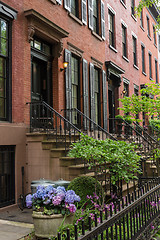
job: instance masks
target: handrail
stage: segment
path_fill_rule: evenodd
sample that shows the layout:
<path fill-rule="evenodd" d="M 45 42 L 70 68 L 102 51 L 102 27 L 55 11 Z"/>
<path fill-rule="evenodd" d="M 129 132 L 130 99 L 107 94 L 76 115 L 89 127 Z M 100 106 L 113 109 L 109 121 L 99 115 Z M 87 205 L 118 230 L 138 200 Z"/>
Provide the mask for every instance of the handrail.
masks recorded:
<path fill-rule="evenodd" d="M 127 126 L 131 129 L 145 141 L 149 144 L 151 145 L 149 141 L 135 129 L 126 121 L 124 119 L 118 118 L 109 118 L 109 120 L 115 120 L 113 121 L 119 120 L 124 121 L 122 122 L 126 124 L 126 126 Z"/>
<path fill-rule="evenodd" d="M 149 139 L 150 137 L 150 141 L 151 140 L 158 144 L 157 140 L 150 135 L 149 135 L 147 131 L 146 131 L 139 125 L 135 122 L 132 123 L 143 132 L 145 132 L 145 134 L 146 134 Z"/>
<path fill-rule="evenodd" d="M 45 130 L 49 139 L 50 135 L 54 135 L 56 140 L 56 148 L 59 140 L 60 138 L 65 144 L 65 150 L 66 152 L 68 145 L 66 144 L 71 144 L 71 143 L 76 141 L 77 139 L 76 133 L 77 135 L 78 133 L 79 140 L 80 138 L 81 131 L 73 124 L 67 119 L 64 117 L 44 101 L 38 101 L 34 102 L 28 102 L 25 104 L 30 104 L 30 132 L 34 131 L 35 130 Z"/>
<path fill-rule="evenodd" d="M 76 108 L 73 108 L 69 109 L 61 109 L 61 111 L 67 112 L 71 112 L 75 111 L 82 117 L 88 121 L 89 121 L 90 125 L 92 124 L 98 129 L 104 133 L 108 136 L 113 140 L 117 141 L 117 139 L 113 136 L 106 130 L 99 125 L 93 120 L 80 111 L 80 110 Z"/>
<path fill-rule="evenodd" d="M 43 104 L 44 105 L 53 112 L 57 115 L 62 119 L 65 121 L 73 128 L 78 132 L 81 133 L 81 131 L 74 125 L 68 120 L 59 113 L 44 101 L 39 101 L 41 102 L 28 102 L 25 104 L 32 104 L 30 105 L 37 104 Z"/>

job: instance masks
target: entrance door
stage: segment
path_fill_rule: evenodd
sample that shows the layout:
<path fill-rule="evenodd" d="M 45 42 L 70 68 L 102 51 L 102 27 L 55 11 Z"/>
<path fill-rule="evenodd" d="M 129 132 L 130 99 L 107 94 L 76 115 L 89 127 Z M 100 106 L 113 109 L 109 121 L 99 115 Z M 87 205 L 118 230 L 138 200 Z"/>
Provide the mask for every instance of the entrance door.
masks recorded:
<path fill-rule="evenodd" d="M 10 205 L 15 203 L 15 147 L 13 146 L 0 146 L 0 207 L 2 207 Z"/>
<path fill-rule="evenodd" d="M 34 57 L 32 61 L 32 101 L 40 101 L 42 100 L 50 104 L 50 88 L 48 78 L 47 66 L 47 62 Z"/>
<path fill-rule="evenodd" d="M 115 116 L 115 103 L 114 94 L 114 90 L 113 88 L 109 88 L 108 92 L 108 96 L 109 112 L 109 132 L 112 133 L 114 132 L 114 126 L 115 126 L 113 118 L 114 120 Z"/>

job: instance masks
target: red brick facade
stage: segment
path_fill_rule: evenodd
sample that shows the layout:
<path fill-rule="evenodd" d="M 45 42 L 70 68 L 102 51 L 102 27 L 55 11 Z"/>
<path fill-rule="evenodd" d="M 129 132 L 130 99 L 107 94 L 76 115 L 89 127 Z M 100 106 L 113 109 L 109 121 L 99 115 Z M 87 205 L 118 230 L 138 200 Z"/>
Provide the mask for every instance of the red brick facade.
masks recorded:
<path fill-rule="evenodd" d="M 99 109 L 99 124 L 106 127 L 107 122 L 107 118 L 115 116 L 118 112 L 117 107 L 120 105 L 117 99 L 123 97 L 124 86 L 128 85 L 128 94 L 133 95 L 135 87 L 138 88 L 149 81 L 149 68 L 148 51 L 152 52 L 152 77 L 155 81 L 155 57 L 158 61 L 158 50 L 154 43 L 153 34 L 153 24 L 156 24 L 155 20 L 152 15 L 157 11 L 154 7 L 150 10 L 143 9 L 144 27 L 144 31 L 140 26 L 140 20 L 131 13 L 130 1 L 112 0 L 103 1 L 98 0 L 96 6 L 91 6 L 92 1 L 74 1 L 79 13 L 73 13 L 66 9 L 65 4 L 70 1 L 42 0 L 10 0 L 3 0 L 2 5 L 9 11 L 13 11 L 15 16 L 6 16 L 4 11 L 0 10 L 0 18 L 6 20 L 11 23 L 10 36 L 12 44 L 9 46 L 11 63 L 9 67 L 11 81 L 10 92 L 11 103 L 8 105 L 10 118 L 6 119 L 0 123 L 0 127 L 4 132 L 4 137 L 0 136 L 0 145 L 15 145 L 15 188 L 16 198 L 21 192 L 21 184 L 22 180 L 21 167 L 27 164 L 25 132 L 28 131 L 30 120 L 30 112 L 29 107 L 26 103 L 31 101 L 32 95 L 31 91 L 34 71 L 33 64 L 37 64 L 41 61 L 41 66 L 45 65 L 47 74 L 50 74 L 51 87 L 47 90 L 51 92 L 50 104 L 59 112 L 67 107 L 66 90 L 66 80 L 67 76 L 71 79 L 71 75 L 69 75 L 69 68 L 65 71 L 60 70 L 63 66 L 66 56 L 70 56 L 72 60 L 78 61 L 79 101 L 79 109 L 84 113 L 86 104 L 89 104 L 88 116 L 95 117 L 95 110 L 92 109 L 91 91 L 91 73 L 95 71 L 98 75 L 99 80 L 99 105 L 97 105 Z M 52 52 L 48 58 L 43 54 L 36 50 L 31 48 L 32 40 L 42 41 L 50 46 Z M 109 13 L 113 18 L 113 25 L 114 47 L 109 41 L 109 17 Z M 88 73 L 87 83 L 88 89 L 88 102 L 84 102 L 84 94 L 83 90 L 84 82 L 84 70 Z M 145 46 L 145 58 L 146 76 L 142 72 L 142 59 L 141 48 L 142 42 Z M 146 13 L 148 17 L 149 15 L 151 40 L 147 36 Z M 133 58 L 133 37 L 136 43 L 136 59 Z M 106 92 L 107 99 L 104 99 L 104 91 Z M 86 13 L 81 11 L 83 3 L 83 10 L 86 9 Z M 138 0 L 136 0 L 134 5 L 138 5 Z M 104 80 L 106 80 L 106 85 L 104 89 Z M 93 17 L 93 27 L 92 25 L 91 16 Z M 96 17 L 95 11 L 97 11 L 98 15 Z M 15 134 L 18 128 L 18 135 Z M 122 40 L 122 30 L 124 38 Z M 122 49 L 123 44 L 126 49 Z"/>

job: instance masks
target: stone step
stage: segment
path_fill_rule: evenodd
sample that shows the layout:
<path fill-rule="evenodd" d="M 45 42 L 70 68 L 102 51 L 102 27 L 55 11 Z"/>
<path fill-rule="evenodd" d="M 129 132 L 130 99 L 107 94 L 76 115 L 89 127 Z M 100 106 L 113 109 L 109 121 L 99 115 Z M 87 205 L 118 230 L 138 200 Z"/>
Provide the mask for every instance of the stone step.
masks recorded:
<path fill-rule="evenodd" d="M 50 157 L 52 158 L 57 157 L 55 158 L 60 158 L 66 156 L 66 155 L 68 152 L 69 148 L 64 149 L 66 148 L 53 148 L 51 149 L 50 150 Z"/>

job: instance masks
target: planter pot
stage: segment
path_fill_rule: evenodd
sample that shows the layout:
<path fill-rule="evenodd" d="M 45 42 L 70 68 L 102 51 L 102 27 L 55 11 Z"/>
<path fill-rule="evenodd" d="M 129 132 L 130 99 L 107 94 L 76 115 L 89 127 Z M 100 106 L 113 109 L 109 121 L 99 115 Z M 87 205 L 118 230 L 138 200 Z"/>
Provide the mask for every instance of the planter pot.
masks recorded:
<path fill-rule="evenodd" d="M 43 215 L 42 212 L 37 212 L 33 211 L 32 218 L 33 216 L 33 221 L 34 225 L 35 235 L 40 238 L 47 238 L 52 237 L 57 235 L 57 230 L 61 224 L 63 220 L 64 217 L 60 214 L 47 215 Z M 74 215 L 69 215 L 71 216 L 67 216 L 64 222 L 64 225 L 68 224 L 72 224 L 73 222 Z"/>

